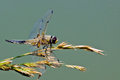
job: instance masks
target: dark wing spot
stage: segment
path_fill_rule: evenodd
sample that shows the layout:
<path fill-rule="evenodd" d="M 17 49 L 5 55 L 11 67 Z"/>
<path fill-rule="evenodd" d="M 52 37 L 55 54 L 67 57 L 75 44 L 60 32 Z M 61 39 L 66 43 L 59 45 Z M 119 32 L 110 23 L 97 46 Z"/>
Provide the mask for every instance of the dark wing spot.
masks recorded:
<path fill-rule="evenodd" d="M 53 14 L 53 10 L 51 10 L 52 15 Z"/>

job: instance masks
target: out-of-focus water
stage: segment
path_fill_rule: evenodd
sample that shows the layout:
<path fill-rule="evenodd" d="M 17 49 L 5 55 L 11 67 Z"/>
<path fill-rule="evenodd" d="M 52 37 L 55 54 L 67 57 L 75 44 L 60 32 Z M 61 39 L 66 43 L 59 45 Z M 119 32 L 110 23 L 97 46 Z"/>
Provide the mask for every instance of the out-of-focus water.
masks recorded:
<path fill-rule="evenodd" d="M 98 55 L 98 54 L 86 51 L 80 50 L 75 51 L 71 50 L 60 51 L 56 51 L 56 56 L 66 63 L 71 64 L 75 64 L 79 65 L 84 66 L 87 68 L 87 72 L 82 72 L 72 69 L 70 69 L 63 67 L 56 69 L 48 68 L 46 72 L 41 78 L 41 80 L 119 80 L 120 78 L 119 74 L 120 72 L 120 68 L 119 70 L 120 65 L 119 60 L 120 62 L 120 57 L 119 59 L 120 54 L 119 50 L 120 50 L 119 44 L 120 38 L 120 4 L 119 6 L 120 1 L 118 0 L 0 0 L 0 56 L 0 60 L 25 53 L 25 52 L 29 52 L 29 46 L 23 45 L 19 45 L 7 43 L 3 40 L 8 39 L 27 39 L 30 32 L 35 22 L 46 13 L 49 9 L 53 9 L 54 13 L 52 18 L 48 26 L 47 33 L 52 35 L 56 35 L 59 39 L 59 42 L 65 41 L 75 45 L 80 44 L 89 45 L 99 49 L 105 50 L 104 51 L 105 56 Z M 5 72 L 1 71 L 0 74 L 0 80 L 31 80 L 31 78 L 28 78 L 24 77 L 17 73 L 13 71 Z M 16 62 L 28 61 L 30 61 L 25 58 L 16 60 Z"/>

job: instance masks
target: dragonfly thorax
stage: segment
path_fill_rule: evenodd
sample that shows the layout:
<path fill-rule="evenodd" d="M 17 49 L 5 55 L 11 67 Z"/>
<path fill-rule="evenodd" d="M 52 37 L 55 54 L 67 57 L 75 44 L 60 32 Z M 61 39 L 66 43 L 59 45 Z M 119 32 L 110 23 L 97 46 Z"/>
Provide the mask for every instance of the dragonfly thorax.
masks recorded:
<path fill-rule="evenodd" d="M 36 38 L 38 42 L 39 40 L 41 44 L 41 45 L 54 44 L 55 44 L 59 41 L 58 40 L 56 36 L 46 35 L 43 37 L 44 36 L 39 36 Z"/>

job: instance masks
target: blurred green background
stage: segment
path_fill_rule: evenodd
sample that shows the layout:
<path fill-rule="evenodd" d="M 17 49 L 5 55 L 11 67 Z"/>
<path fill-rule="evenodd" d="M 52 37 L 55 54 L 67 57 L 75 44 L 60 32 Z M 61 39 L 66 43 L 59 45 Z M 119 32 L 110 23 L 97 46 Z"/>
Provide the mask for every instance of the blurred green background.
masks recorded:
<path fill-rule="evenodd" d="M 25 52 L 29 52 L 29 46 L 23 45 L 21 45 L 11 44 L 4 41 L 6 39 L 27 39 L 29 34 L 32 29 L 35 22 L 46 13 L 49 9 L 53 9 L 54 10 L 54 14 L 48 26 L 47 34 L 56 35 L 59 39 L 59 43 L 63 41 L 69 42 L 69 43 L 77 45 L 77 44 L 88 45 L 92 46 L 96 48 L 104 50 L 104 52 L 105 56 L 98 55 L 98 54 L 82 50 L 78 50 L 76 51 L 72 50 L 58 51 L 55 52 L 57 57 L 62 61 L 68 64 L 74 64 L 84 66 L 87 68 L 87 72 L 81 72 L 77 70 L 67 68 L 63 67 L 55 69 L 51 68 L 48 68 L 47 70 L 41 78 L 41 80 L 120 80 L 120 50 L 119 44 L 120 38 L 120 0 L 0 0 L 0 56 L 0 60 L 25 53 Z M 13 71 L 4 72 L 6 71 L 0 71 L 0 80 L 33 80 L 33 78 L 27 78 Z M 16 62 L 30 61 L 31 60 L 27 57 L 21 59 L 17 59 Z"/>

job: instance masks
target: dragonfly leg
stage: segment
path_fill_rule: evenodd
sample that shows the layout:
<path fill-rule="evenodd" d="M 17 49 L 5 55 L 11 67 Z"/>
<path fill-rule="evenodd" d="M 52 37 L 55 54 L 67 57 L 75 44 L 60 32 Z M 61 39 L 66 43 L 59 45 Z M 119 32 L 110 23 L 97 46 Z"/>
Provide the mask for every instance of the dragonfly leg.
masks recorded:
<path fill-rule="evenodd" d="M 41 47 L 40 46 L 40 42 L 41 44 L 40 39 L 37 44 L 37 48 Z"/>
<path fill-rule="evenodd" d="M 50 45 L 50 52 L 52 53 L 51 47 L 52 49 L 52 42 Z"/>
<path fill-rule="evenodd" d="M 61 61 L 57 58 L 56 58 L 59 63 Z M 56 57 L 55 53 L 53 52 L 52 52 L 55 57 Z"/>
<path fill-rule="evenodd" d="M 42 49 L 45 49 L 45 56 L 48 60 L 48 56 L 47 51 L 48 45 L 46 45 L 42 47 L 44 48 Z"/>
<path fill-rule="evenodd" d="M 46 45 L 42 47 L 44 48 L 42 49 L 45 49 L 45 54 L 47 51 L 48 46 Z"/>

